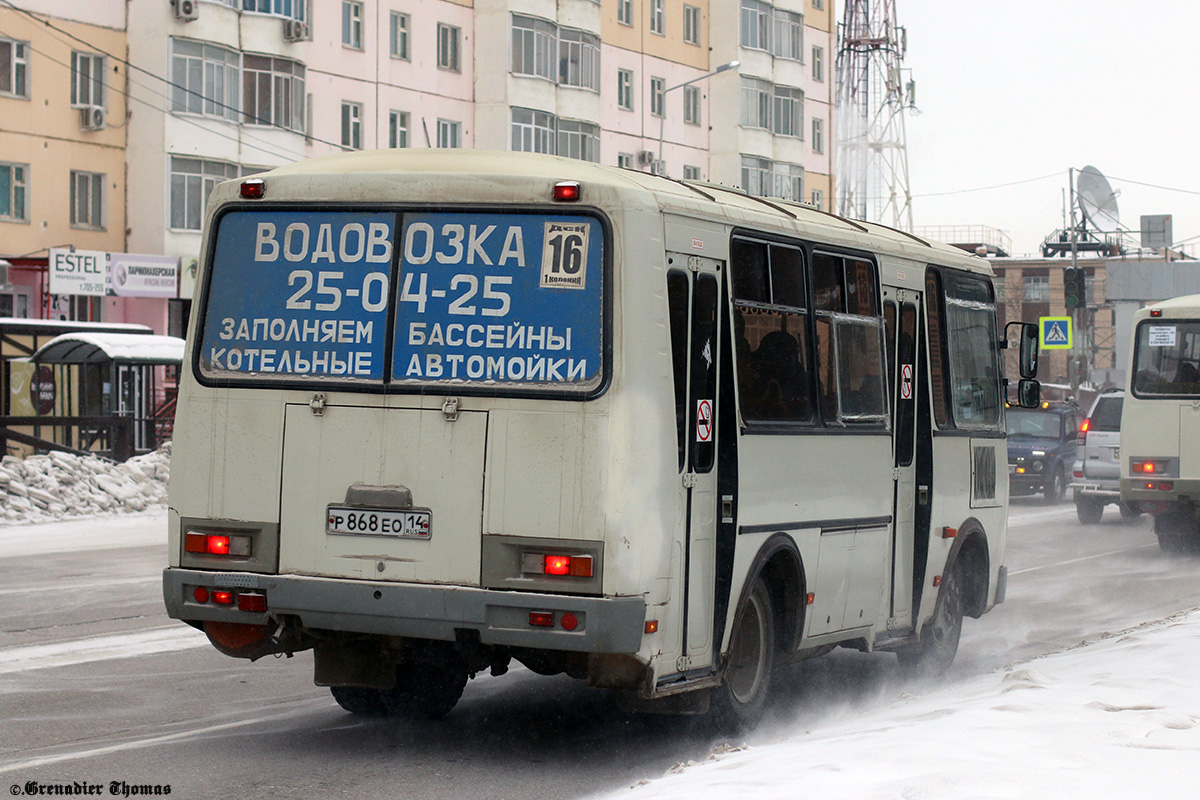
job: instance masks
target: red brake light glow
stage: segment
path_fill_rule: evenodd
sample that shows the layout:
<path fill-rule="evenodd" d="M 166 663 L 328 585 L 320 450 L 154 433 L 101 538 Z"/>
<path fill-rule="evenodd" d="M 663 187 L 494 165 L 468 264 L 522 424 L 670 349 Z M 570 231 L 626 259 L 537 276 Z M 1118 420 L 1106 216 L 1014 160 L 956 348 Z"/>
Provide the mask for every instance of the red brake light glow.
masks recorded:
<path fill-rule="evenodd" d="M 570 181 L 556 183 L 553 189 L 553 200 L 561 202 L 575 202 L 581 200 L 581 187 L 578 182 Z"/>
<path fill-rule="evenodd" d="M 248 179 L 241 184 L 240 191 L 241 198 L 254 199 L 262 198 L 265 194 L 265 181 L 261 179 Z"/>
<path fill-rule="evenodd" d="M 1152 309 L 1150 312 L 1150 317 L 1157 318 L 1162 316 L 1162 309 Z"/>
<path fill-rule="evenodd" d="M 567 556 L 546 555 L 544 559 L 544 570 L 545 574 L 554 575 L 569 575 L 571 558 Z"/>
<path fill-rule="evenodd" d="M 530 612 L 529 617 L 529 625 L 536 627 L 553 627 L 554 623 L 554 614 L 551 612 Z"/>
<path fill-rule="evenodd" d="M 568 577 L 594 578 L 594 560 L 592 555 L 581 555 L 525 553 L 522 557 L 522 571 L 527 574 L 539 574 Z"/>
<path fill-rule="evenodd" d="M 1080 429 L 1080 433 L 1086 434 L 1090 426 L 1090 418 L 1085 418 L 1082 423 Z"/>
<path fill-rule="evenodd" d="M 211 598 L 214 603 L 224 605 L 233 605 L 235 600 L 233 592 L 226 590 L 215 590 L 211 592 Z"/>
<path fill-rule="evenodd" d="M 228 555 L 230 547 L 229 536 L 208 536 L 207 541 L 206 552 L 215 555 Z"/>

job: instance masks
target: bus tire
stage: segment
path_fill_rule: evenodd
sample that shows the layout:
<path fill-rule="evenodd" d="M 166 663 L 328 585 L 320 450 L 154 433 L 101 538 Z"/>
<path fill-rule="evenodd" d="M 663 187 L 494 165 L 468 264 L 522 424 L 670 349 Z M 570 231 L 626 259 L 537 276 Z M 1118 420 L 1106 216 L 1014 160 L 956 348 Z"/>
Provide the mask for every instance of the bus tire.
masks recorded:
<path fill-rule="evenodd" d="M 1096 524 L 1100 522 L 1103 516 L 1104 504 L 1103 500 L 1094 497 L 1084 496 L 1079 496 L 1076 500 L 1077 517 L 1081 524 Z"/>
<path fill-rule="evenodd" d="M 343 687 L 335 686 L 330 688 L 331 694 L 339 706 L 350 713 L 358 715 L 375 715 L 385 713 L 385 708 L 380 690 L 357 687 Z"/>
<path fill-rule="evenodd" d="M 1132 520 L 1138 518 L 1143 512 L 1136 502 L 1132 503 L 1120 502 L 1118 505 L 1122 518 L 1126 520 Z"/>
<path fill-rule="evenodd" d="M 909 676 L 940 676 L 948 670 L 955 659 L 961 634 L 963 618 L 963 579 L 957 562 L 944 577 L 933 617 L 922 629 L 919 643 L 897 650 L 898 659 L 902 670 Z"/>
<path fill-rule="evenodd" d="M 454 660 L 446 661 L 420 661 L 400 665 L 397 669 L 396 683 L 393 689 L 381 693 L 382 702 L 386 712 L 393 716 L 434 720 L 440 720 L 448 715 L 460 699 L 468 678 L 466 670 Z"/>
<path fill-rule="evenodd" d="M 775 660 L 776 638 L 774 609 L 770 592 L 765 580 L 759 575 L 736 618 L 720 686 L 713 690 L 713 710 L 716 721 L 723 728 L 740 731 L 754 727 L 763 716 L 771 683 L 771 675 Z"/>

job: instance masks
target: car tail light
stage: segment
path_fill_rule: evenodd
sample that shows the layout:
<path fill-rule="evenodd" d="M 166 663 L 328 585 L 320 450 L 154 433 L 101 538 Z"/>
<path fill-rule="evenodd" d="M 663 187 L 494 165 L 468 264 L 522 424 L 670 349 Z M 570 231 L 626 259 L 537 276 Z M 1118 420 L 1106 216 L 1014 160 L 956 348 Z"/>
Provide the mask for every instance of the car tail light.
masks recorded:
<path fill-rule="evenodd" d="M 1131 463 L 1131 471 L 1136 474 L 1144 474 L 1151 475 L 1164 473 L 1166 470 L 1166 463 L 1149 459 L 1143 459 L 1141 460 L 1133 460 Z"/>
<path fill-rule="evenodd" d="M 1082 478 L 1083 474 L 1082 470 L 1073 470 L 1073 474 L 1072 472 L 1074 478 Z"/>

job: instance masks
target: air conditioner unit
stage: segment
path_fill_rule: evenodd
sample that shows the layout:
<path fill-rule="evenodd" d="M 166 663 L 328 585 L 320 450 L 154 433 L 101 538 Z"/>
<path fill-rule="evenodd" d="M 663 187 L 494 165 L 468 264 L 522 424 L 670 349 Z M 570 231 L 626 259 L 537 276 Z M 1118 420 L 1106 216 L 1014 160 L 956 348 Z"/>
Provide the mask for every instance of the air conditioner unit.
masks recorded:
<path fill-rule="evenodd" d="M 97 106 L 90 106 L 80 109 L 80 122 L 82 130 L 92 131 L 96 131 L 104 129 L 106 125 L 106 113 L 104 108 Z"/>
<path fill-rule="evenodd" d="M 199 13 L 199 0 L 172 0 L 175 16 L 178 19 L 186 22 L 198 19 Z"/>
<path fill-rule="evenodd" d="M 285 40 L 293 42 L 309 40 L 309 31 L 307 23 L 299 20 L 290 20 L 283 20 L 283 36 Z"/>
<path fill-rule="evenodd" d="M 642 166 L 648 166 L 653 164 L 655 160 L 655 155 L 653 151 L 649 150 L 643 150 L 638 152 L 637 157 L 638 164 Z"/>

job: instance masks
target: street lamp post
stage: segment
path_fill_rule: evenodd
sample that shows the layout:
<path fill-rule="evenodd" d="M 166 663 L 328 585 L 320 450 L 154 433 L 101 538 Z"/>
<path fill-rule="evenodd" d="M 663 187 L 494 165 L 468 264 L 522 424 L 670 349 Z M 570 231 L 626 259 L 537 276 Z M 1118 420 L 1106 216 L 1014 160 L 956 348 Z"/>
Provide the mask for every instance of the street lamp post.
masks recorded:
<path fill-rule="evenodd" d="M 739 61 L 735 60 L 719 66 L 712 71 L 666 89 L 662 92 L 662 115 L 660 118 L 660 131 L 658 153 L 658 162 L 662 164 L 664 128 L 665 126 L 666 106 L 666 97 L 668 93 L 675 90 L 708 78 L 725 71 L 735 69 L 740 65 Z"/>

